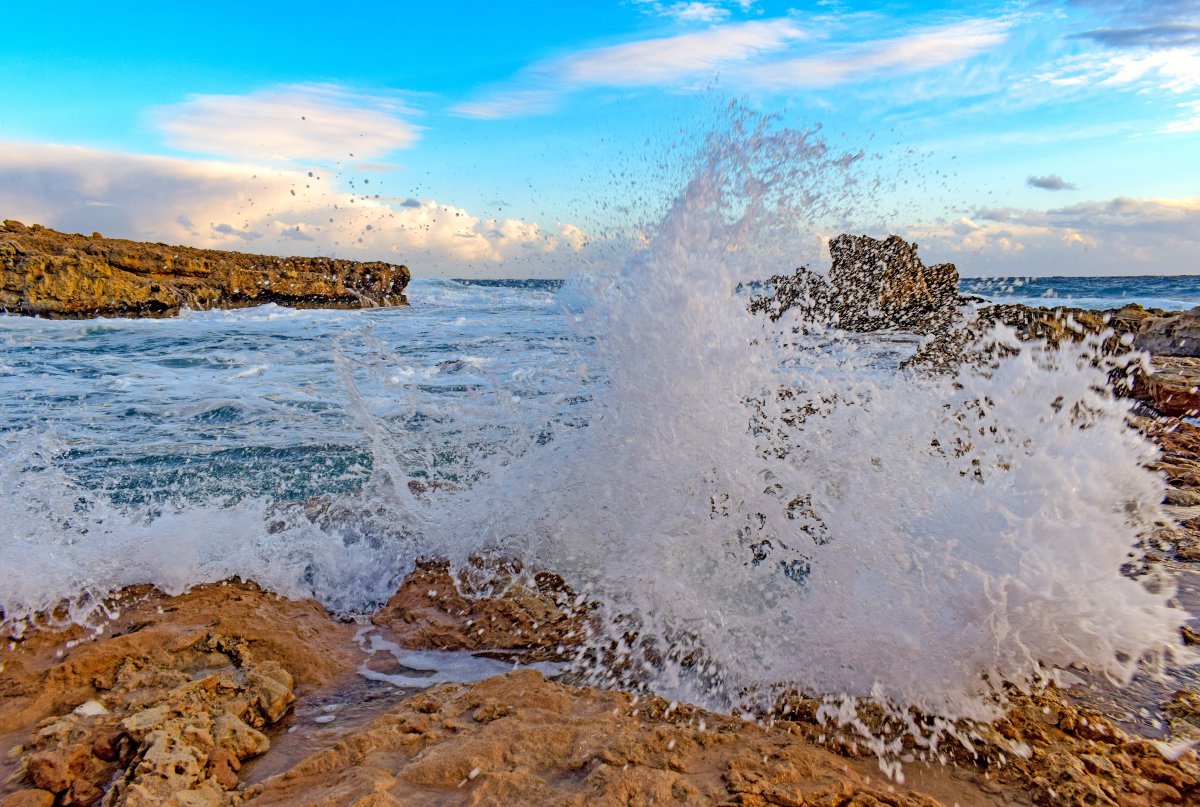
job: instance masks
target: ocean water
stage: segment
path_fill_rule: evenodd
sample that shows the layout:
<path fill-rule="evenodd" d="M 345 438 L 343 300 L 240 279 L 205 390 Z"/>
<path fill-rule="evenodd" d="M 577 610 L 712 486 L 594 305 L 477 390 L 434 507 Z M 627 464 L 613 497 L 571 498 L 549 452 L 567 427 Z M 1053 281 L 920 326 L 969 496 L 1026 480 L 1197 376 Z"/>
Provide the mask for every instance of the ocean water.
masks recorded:
<path fill-rule="evenodd" d="M 1081 277 L 963 278 L 959 290 L 965 294 L 976 295 L 992 301 L 1049 307 L 1061 306 L 1104 310 L 1117 308 L 1130 303 L 1166 310 L 1187 310 L 1200 305 L 1200 275 L 1178 275 L 1172 276 Z"/>
<path fill-rule="evenodd" d="M 938 377 L 902 368 L 921 340 L 908 334 L 848 335 L 794 313 L 775 323 L 748 315 L 735 289 L 793 262 L 792 233 L 824 192 L 840 199 L 854 164 L 808 134 L 737 120 L 713 133 L 662 220 L 646 223 L 642 247 L 618 267 L 563 283 L 414 281 L 411 308 L 356 311 L 256 309 L 187 313 L 175 319 L 59 321 L 0 316 L 0 605 L 9 628 L 65 598 L 75 619 L 96 620 L 102 594 L 130 583 L 153 582 L 168 591 L 239 574 L 289 596 L 314 596 L 336 610 L 362 612 L 382 603 L 419 558 L 516 557 L 531 571 L 553 569 L 596 606 L 597 628 L 574 668 L 594 683 L 649 689 L 721 709 L 764 699 L 777 684 L 923 709 L 946 718 L 995 715 L 998 680 L 1031 686 L 1071 667 L 1120 682 L 1183 654 L 1173 581 L 1158 572 L 1136 572 L 1146 537 L 1160 518 L 1163 481 L 1145 468 L 1156 448 L 1124 425 L 1129 403 L 1104 391 L 1112 363 L 1096 355 L 1097 346 L 1020 345 L 1001 327 L 984 341 L 1009 347 L 990 362 Z M 1195 291 L 1154 281 L 1125 288 L 1187 304 Z"/>

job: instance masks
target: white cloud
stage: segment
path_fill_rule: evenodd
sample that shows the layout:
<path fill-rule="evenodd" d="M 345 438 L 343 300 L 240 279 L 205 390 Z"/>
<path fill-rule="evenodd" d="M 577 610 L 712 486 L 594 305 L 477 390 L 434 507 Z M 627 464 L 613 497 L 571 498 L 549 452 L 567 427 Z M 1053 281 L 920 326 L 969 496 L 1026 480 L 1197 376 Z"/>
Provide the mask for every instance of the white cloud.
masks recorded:
<path fill-rule="evenodd" d="M 885 71 L 890 75 L 914 73 L 966 59 L 1005 41 L 1007 26 L 1001 22 L 989 20 L 972 20 L 910 33 L 896 38 L 871 41 L 844 47 L 833 52 L 770 62 L 747 68 L 743 73 L 753 84 L 767 88 L 826 87 L 872 77 Z"/>
<path fill-rule="evenodd" d="M 244 95 L 192 95 L 186 102 L 158 109 L 152 117 L 170 145 L 184 151 L 251 161 L 329 161 L 377 158 L 395 150 L 411 146 L 418 137 L 418 129 L 404 118 L 412 113 L 396 98 L 328 84 L 284 85 Z"/>
<path fill-rule="evenodd" d="M 678 0 L 674 2 L 662 2 L 658 0 L 636 0 L 646 13 L 673 19 L 683 24 L 692 23 L 710 24 L 726 21 L 731 15 L 734 6 L 744 13 L 749 12 L 756 0 L 734 0 L 730 3 L 719 0 Z"/>
<path fill-rule="evenodd" d="M 327 171 L 304 171 L 219 161 L 156 157 L 41 144 L 0 143 L 0 208 L 5 216 L 75 232 L 100 231 L 106 235 L 222 249 L 236 249 L 287 255 L 331 254 L 340 257 L 406 262 L 417 276 L 472 273 L 528 276 L 568 271 L 587 238 L 577 227 L 563 222 L 551 230 L 524 220 L 483 218 L 465 209 L 431 199 L 392 199 L 349 193 L 332 186 L 335 176 Z"/>
<path fill-rule="evenodd" d="M 692 85 L 719 77 L 732 88 L 773 89 L 832 86 L 878 76 L 916 73 L 969 58 L 1005 41 L 1008 23 L 996 20 L 973 20 L 915 31 L 903 36 L 844 45 L 801 56 L 794 55 L 798 48 L 814 40 L 814 33 L 801 28 L 794 18 L 781 18 L 715 25 L 704 30 L 601 47 L 532 65 L 520 73 L 509 86 L 497 88 L 478 99 L 456 106 L 454 112 L 471 117 L 495 118 L 548 112 L 563 95 L 591 87 L 675 87 Z"/>
<path fill-rule="evenodd" d="M 1065 60 L 1052 69 L 1036 75 L 1035 80 L 1068 91 L 1079 91 L 1094 88 L 1125 90 L 1141 93 L 1166 93 L 1176 96 L 1200 92 L 1200 49 L 1172 47 L 1145 47 L 1085 53 Z M 1179 120 L 1160 127 L 1158 133 L 1185 133 L 1197 131 L 1200 117 L 1193 113 Z M 1197 110 L 1197 102 L 1188 101 L 1177 105 L 1183 109 Z"/>
<path fill-rule="evenodd" d="M 591 50 L 562 60 L 553 70 L 558 76 L 569 83 L 615 86 L 644 86 L 675 82 L 681 79 L 712 75 L 723 67 L 733 65 L 764 54 L 780 50 L 790 42 L 804 36 L 803 32 L 788 18 L 766 21 L 756 21 L 714 27 L 707 30 L 668 37 L 638 41 Z"/>
<path fill-rule="evenodd" d="M 1138 49 L 1109 52 L 1091 52 L 1067 59 L 1053 69 L 1037 75 L 1036 79 L 1061 87 L 1097 86 L 1155 90 L 1164 90 L 1178 95 L 1200 88 L 1200 51 L 1183 48 L 1162 49 Z"/>
<path fill-rule="evenodd" d="M 1159 130 L 1160 133 L 1185 133 L 1200 132 L 1200 100 L 1180 103 L 1179 107 L 1183 109 L 1191 110 L 1189 116 L 1166 125 Z"/>
<path fill-rule="evenodd" d="M 954 260 L 965 274 L 1008 276 L 1039 274 L 1078 275 L 1129 274 L 1194 274 L 1196 253 L 1200 252 L 1200 197 L 1177 199 L 1138 199 L 1119 197 L 1111 200 L 1086 202 L 1048 210 L 1001 208 L 982 209 L 948 224 L 911 229 L 909 235 L 930 246 L 936 260 Z"/>

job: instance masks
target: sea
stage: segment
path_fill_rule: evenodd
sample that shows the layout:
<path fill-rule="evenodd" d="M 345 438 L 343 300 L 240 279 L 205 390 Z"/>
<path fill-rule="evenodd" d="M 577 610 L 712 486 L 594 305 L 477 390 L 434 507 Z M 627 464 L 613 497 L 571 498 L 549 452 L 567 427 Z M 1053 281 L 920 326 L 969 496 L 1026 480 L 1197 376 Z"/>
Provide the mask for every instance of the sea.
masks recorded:
<path fill-rule="evenodd" d="M 1161 572 L 1130 569 L 1162 513 L 1163 479 L 1146 469 L 1157 449 L 1125 425 L 1130 403 L 1104 392 L 1110 367 L 1089 345 L 1027 346 L 1000 353 L 994 363 L 937 376 L 903 368 L 923 337 L 900 333 L 858 335 L 748 315 L 736 284 L 762 277 L 767 254 L 735 245 L 773 244 L 796 204 L 812 202 L 785 178 L 760 176 L 756 148 L 799 160 L 820 159 L 785 137 L 715 144 L 638 252 L 612 271 L 557 280 L 416 279 L 409 288 L 410 307 L 346 311 L 277 307 L 185 312 L 173 318 L 54 320 L 0 315 L 0 611 L 9 631 L 65 600 L 65 617 L 90 625 L 104 617 L 104 594 L 147 581 L 173 593 L 197 583 L 241 575 L 284 595 L 312 597 L 351 617 L 379 606 L 423 557 L 466 565 L 482 558 L 517 558 L 528 572 L 552 569 L 595 606 L 598 626 L 576 672 L 594 683 L 644 689 L 727 710 L 787 682 L 817 693 L 878 700 L 955 718 L 995 715 L 995 680 L 1031 684 L 1069 669 L 1121 681 L 1181 654 L 1179 627 L 1188 618 Z M 1193 277 L 964 279 L 961 290 L 989 300 L 1104 308 L 1133 303 L 1174 311 L 1200 305 L 1200 279 Z"/>

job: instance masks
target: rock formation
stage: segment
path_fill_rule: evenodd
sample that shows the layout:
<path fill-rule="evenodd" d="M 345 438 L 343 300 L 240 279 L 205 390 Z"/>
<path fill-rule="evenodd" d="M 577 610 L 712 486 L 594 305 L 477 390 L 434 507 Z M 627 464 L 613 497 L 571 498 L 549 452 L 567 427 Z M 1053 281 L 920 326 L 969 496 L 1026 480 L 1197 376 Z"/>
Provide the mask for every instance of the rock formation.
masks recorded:
<path fill-rule="evenodd" d="M 408 267 L 380 262 L 359 262 L 327 258 L 284 258 L 123 240 L 61 233 L 47 228 L 6 220 L 0 228 L 0 312 L 53 317 L 128 316 L 170 316 L 185 307 L 193 309 L 230 308 L 273 303 L 295 307 L 357 308 L 408 304 L 404 292 L 410 278 Z"/>
<path fill-rule="evenodd" d="M 957 271 L 952 263 L 926 267 L 917 255 L 917 246 L 893 235 L 882 241 L 870 237 L 843 234 L 833 239 L 829 245 L 833 265 L 826 277 L 801 267 L 791 276 L 775 276 L 770 279 L 771 296 L 751 298 L 750 311 L 765 313 L 776 320 L 788 309 L 800 308 L 806 317 L 854 331 L 869 331 L 893 328 L 924 333 L 948 323 L 960 303 Z"/>
<path fill-rule="evenodd" d="M 111 619 L 92 630 L 40 624 L 13 635 L 0 654 L 0 737 L 18 745 L 0 764 L 0 807 L 305 805 L 586 805 L 679 804 L 976 807 L 993 804 L 1142 805 L 1197 803 L 1200 771 L 1193 751 L 1168 760 L 1153 743 L 1127 737 L 1099 713 L 1073 705 L 1054 689 L 1036 696 L 1014 695 L 1011 711 L 993 724 L 963 726 L 960 740 L 941 745 L 938 759 L 908 761 L 905 785 L 886 779 L 855 728 L 830 725 L 817 718 L 822 699 L 782 693 L 773 710 L 754 721 L 659 699 L 550 681 L 527 669 L 468 684 L 444 684 L 422 690 L 372 690 L 359 715 L 313 708 L 333 696 L 360 697 L 364 656 L 353 639 L 363 628 L 337 621 L 315 603 L 284 600 L 249 583 L 227 581 L 171 598 L 145 587 L 129 589 L 107 604 Z M 514 566 L 474 572 L 501 575 L 500 595 L 469 596 L 468 578 L 428 563 L 413 573 L 369 627 L 408 647 L 480 645 L 545 654 L 548 642 L 569 641 L 580 619 L 566 585 L 554 575 L 535 575 L 527 587 Z M 1143 426 L 1165 445 L 1165 463 L 1200 458 L 1197 427 L 1147 421 Z M 1164 708 L 1174 730 L 1189 739 L 1199 723 L 1196 693 L 1182 690 Z M 886 729 L 888 719 L 866 707 L 858 716 L 875 730 Z M 1179 467 L 1178 484 L 1200 488 L 1200 480 Z M 293 743 L 316 723 L 331 732 Z M 929 752 L 905 745 L 909 759 Z"/>
<path fill-rule="evenodd" d="M 1136 347 L 1157 356 L 1169 356 L 1200 357 L 1200 306 L 1189 311 L 1167 314 L 1163 312 L 1158 316 L 1148 319 L 1138 331 L 1134 343 Z"/>

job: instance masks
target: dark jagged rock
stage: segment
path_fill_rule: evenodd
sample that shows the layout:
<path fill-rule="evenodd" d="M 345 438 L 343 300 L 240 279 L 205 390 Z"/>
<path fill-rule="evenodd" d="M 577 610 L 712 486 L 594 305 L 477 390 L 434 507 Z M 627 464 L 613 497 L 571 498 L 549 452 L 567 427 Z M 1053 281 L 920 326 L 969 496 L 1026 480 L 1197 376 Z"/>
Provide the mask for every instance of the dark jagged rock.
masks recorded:
<path fill-rule="evenodd" d="M 777 319 L 787 310 L 799 307 L 807 317 L 853 331 L 869 331 L 896 328 L 918 332 L 929 332 L 950 322 L 961 300 L 957 291 L 958 273 L 953 263 L 926 267 L 917 255 L 917 246 L 893 235 L 881 241 L 870 237 L 843 234 L 832 240 L 829 246 L 833 266 L 825 277 L 804 268 L 797 269 L 795 275 L 771 277 L 772 296 L 752 298 L 750 309 Z"/>
<path fill-rule="evenodd" d="M 360 262 L 328 258 L 286 258 L 105 238 L 96 233 L 91 236 L 67 234 L 39 226 L 6 220 L 0 228 L 0 312 L 63 318 L 102 316 L 170 316 L 185 307 L 195 309 L 231 308 L 273 303 L 294 307 L 355 308 L 406 305 L 405 289 L 411 276 L 407 266 L 378 262 Z"/>

